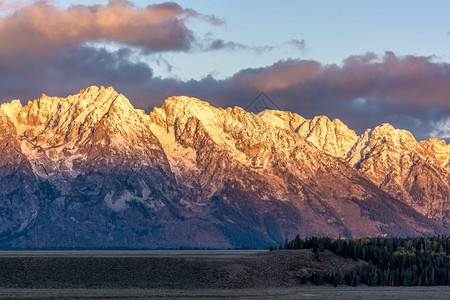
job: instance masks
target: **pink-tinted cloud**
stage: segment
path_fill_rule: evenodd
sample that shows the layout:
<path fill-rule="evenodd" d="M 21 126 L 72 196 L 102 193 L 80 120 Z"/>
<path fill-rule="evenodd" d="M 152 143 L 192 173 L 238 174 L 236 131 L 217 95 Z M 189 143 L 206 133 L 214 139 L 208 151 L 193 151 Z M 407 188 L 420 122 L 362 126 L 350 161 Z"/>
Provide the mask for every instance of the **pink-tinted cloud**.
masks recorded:
<path fill-rule="evenodd" d="M 20 52 L 45 53 L 63 47 L 71 45 L 81 45 L 88 41 L 99 42 L 116 42 L 141 47 L 148 51 L 181 50 L 189 49 L 195 38 L 193 33 L 185 24 L 186 20 L 193 18 L 205 20 L 215 27 L 224 23 L 214 16 L 203 15 L 191 9 L 185 9 L 173 2 L 146 6 L 145 8 L 140 8 L 125 0 L 114 0 L 105 5 L 94 5 L 90 6 L 80 5 L 73 6 L 67 9 L 60 9 L 48 1 L 38 1 L 18 8 L 11 14 L 0 17 L 0 54 L 10 54 Z"/>
<path fill-rule="evenodd" d="M 8 1 L 0 0 L 0 12 L 10 11 L 11 10 L 15 10 L 26 5 L 21 1 Z"/>
<path fill-rule="evenodd" d="M 315 61 L 301 60 L 292 60 L 280 61 L 269 67 L 241 71 L 228 80 L 236 85 L 242 84 L 255 90 L 263 90 L 269 93 L 279 93 L 289 91 L 298 98 L 297 103 L 325 103 L 347 101 L 362 97 L 375 100 L 379 103 L 389 97 L 389 105 L 402 107 L 402 111 L 420 110 L 432 106 L 450 110 L 450 102 L 447 97 L 450 93 L 450 68 L 448 64 L 432 62 L 432 57 L 423 57 L 409 56 L 399 57 L 388 51 L 381 59 L 373 54 L 358 56 L 352 56 L 345 60 L 342 66 L 334 65 L 323 65 Z"/>

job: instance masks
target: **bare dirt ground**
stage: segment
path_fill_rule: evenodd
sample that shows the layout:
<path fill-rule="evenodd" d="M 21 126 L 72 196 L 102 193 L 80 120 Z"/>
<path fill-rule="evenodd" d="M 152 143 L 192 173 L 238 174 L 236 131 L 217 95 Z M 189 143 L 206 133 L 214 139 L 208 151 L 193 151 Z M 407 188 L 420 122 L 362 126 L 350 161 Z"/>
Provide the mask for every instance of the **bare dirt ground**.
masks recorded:
<path fill-rule="evenodd" d="M 450 299 L 450 287 L 414 287 L 410 288 L 366 287 L 343 287 L 300 285 L 301 276 L 308 276 L 315 272 L 344 272 L 356 268 L 361 262 L 341 258 L 328 251 L 321 253 L 316 257 L 310 250 L 290 251 L 220 251 L 209 251 L 41 251 L 14 251 L 0 252 L 0 299 L 145 299 L 149 298 L 210 299 L 238 298 L 243 299 L 426 299 Z"/>

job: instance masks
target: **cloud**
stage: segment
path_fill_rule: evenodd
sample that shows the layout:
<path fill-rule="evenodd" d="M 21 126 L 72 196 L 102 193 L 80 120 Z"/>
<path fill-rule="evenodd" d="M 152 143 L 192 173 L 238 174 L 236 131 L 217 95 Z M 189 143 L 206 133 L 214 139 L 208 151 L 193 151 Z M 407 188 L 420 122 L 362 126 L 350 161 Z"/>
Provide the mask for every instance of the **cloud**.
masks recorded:
<path fill-rule="evenodd" d="M 237 106 L 246 107 L 260 91 L 266 92 L 281 109 L 295 112 L 308 118 L 318 115 L 326 115 L 332 118 L 339 118 L 360 134 L 366 129 L 388 121 L 396 127 L 412 131 L 419 140 L 433 136 L 449 140 L 448 123 L 450 116 L 450 64 L 434 62 L 433 57 L 399 56 L 387 51 L 382 57 L 371 53 L 349 57 L 340 65 L 325 65 L 313 60 L 283 60 L 266 67 L 245 69 L 224 80 L 217 80 L 212 75 L 199 80 L 185 81 L 155 77 L 149 65 L 137 59 L 134 50 L 125 47 L 116 51 L 86 46 L 68 46 L 51 55 L 40 57 L 29 54 L 0 55 L 0 103 L 18 98 L 24 101 L 38 97 L 42 94 L 64 96 L 75 93 L 90 85 L 113 86 L 128 97 L 136 107 L 150 111 L 155 106 L 160 106 L 165 99 L 173 95 L 184 95 L 197 97 L 218 106 Z M 171 65 L 163 59 L 156 57 L 155 63 Z"/>
<path fill-rule="evenodd" d="M 159 55 L 151 57 L 150 60 L 150 61 L 154 63 L 159 67 L 164 67 L 168 73 L 171 73 L 174 67 L 171 63 L 160 54 Z"/>
<path fill-rule="evenodd" d="M 303 51 L 306 46 L 306 42 L 303 40 L 293 39 L 284 43 L 277 45 L 267 45 L 259 46 L 249 45 L 241 43 L 231 41 L 227 41 L 220 39 L 210 40 L 206 39 L 204 42 L 205 45 L 207 45 L 204 49 L 204 51 L 216 51 L 220 50 L 237 51 L 241 50 L 244 51 L 252 51 L 260 55 L 266 52 L 272 51 L 278 48 L 288 46 L 294 49 L 294 50 L 298 50 Z"/>
<path fill-rule="evenodd" d="M 450 116 L 446 118 L 434 123 L 434 129 L 430 132 L 430 136 L 433 137 L 438 137 L 442 139 L 446 139 L 450 141 Z"/>
<path fill-rule="evenodd" d="M 306 44 L 305 40 L 292 39 L 286 43 L 296 50 L 298 50 L 302 51 L 306 48 Z"/>
<path fill-rule="evenodd" d="M 43 59 L 29 54 L 21 54 L 11 55 L 7 57 L 0 56 L 0 80 L 1 100 L 19 98 L 25 101 L 39 96 L 43 93 L 50 95 L 65 96 L 69 93 L 74 93 L 88 86 L 93 85 L 115 86 L 132 90 L 134 87 L 146 85 L 153 78 L 153 71 L 148 65 L 141 62 L 133 62 L 131 49 L 123 48 L 112 52 L 105 49 L 85 46 L 70 46 L 63 49 L 54 55 Z M 140 100 L 136 93 L 132 96 Z"/>
<path fill-rule="evenodd" d="M 245 45 L 241 43 L 238 43 L 230 41 L 225 41 L 221 39 L 216 39 L 209 45 L 208 50 L 221 50 L 225 49 L 230 50 L 241 50 L 248 49 L 248 46 Z"/>
<path fill-rule="evenodd" d="M 228 50 L 231 51 L 241 50 L 248 51 L 253 51 L 259 54 L 264 54 L 262 53 L 270 51 L 275 50 L 276 46 L 267 45 L 263 46 L 253 46 L 235 42 L 231 41 L 225 41 L 221 39 L 217 39 L 213 41 L 212 41 L 208 47 L 207 46 L 206 51 Z"/>
<path fill-rule="evenodd" d="M 24 6 L 15 1 L 10 5 L 0 2 L 0 9 L 11 9 L 16 8 L 12 14 L 0 16 L 0 40 L 3 44 L 0 48 L 0 54 L 11 54 L 19 52 L 46 53 L 63 47 L 82 45 L 87 42 L 114 42 L 139 47 L 151 52 L 174 50 L 186 50 L 190 48 L 195 39 L 193 32 L 186 25 L 186 21 L 192 19 L 199 19 L 207 22 L 213 26 L 221 26 L 225 22 L 213 16 L 201 14 L 191 9 L 186 9 L 173 2 L 151 5 L 141 9 L 127 0 L 114 0 L 105 5 L 77 5 L 64 9 L 60 9 L 48 1 L 38 1 Z"/>
<path fill-rule="evenodd" d="M 17 9 L 24 6 L 25 4 L 21 1 L 8 1 L 0 0 L 0 13 L 3 12 Z"/>

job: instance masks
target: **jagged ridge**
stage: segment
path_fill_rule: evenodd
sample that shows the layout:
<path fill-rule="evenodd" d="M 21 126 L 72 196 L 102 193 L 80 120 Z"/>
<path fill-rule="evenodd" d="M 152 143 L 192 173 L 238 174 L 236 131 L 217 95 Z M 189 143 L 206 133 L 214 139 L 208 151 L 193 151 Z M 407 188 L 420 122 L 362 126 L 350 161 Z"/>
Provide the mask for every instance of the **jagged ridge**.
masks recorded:
<path fill-rule="evenodd" d="M 436 139 L 417 142 L 411 133 L 383 124 L 359 136 L 340 121 L 321 116 L 309 120 L 291 112 L 265 111 L 255 115 L 237 107 L 224 109 L 212 107 L 207 103 L 190 97 L 171 97 L 148 115 L 134 108 L 124 96 L 109 88 L 91 87 L 65 99 L 44 96 L 23 106 L 17 100 L 0 106 L 0 140 L 2 160 L 0 167 L 0 184 L 7 188 L 0 194 L 1 212 L 0 242 L 5 246 L 72 246 L 90 247 L 128 245 L 151 247 L 216 247 L 259 246 L 284 240 L 297 234 L 341 236 L 390 235 L 418 235 L 448 232 L 446 224 L 448 218 L 450 145 Z M 17 182 L 18 174 L 25 177 Z"/>

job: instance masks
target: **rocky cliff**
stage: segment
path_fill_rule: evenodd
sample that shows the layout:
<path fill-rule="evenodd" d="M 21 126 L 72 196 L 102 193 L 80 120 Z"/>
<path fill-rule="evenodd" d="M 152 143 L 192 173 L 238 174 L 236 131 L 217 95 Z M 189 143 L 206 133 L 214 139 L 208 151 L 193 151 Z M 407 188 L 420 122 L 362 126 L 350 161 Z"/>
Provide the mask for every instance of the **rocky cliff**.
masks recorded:
<path fill-rule="evenodd" d="M 356 237 L 383 235 L 409 236 L 448 233 L 449 171 L 450 146 L 436 138 L 417 142 L 411 133 L 383 124 L 359 136 L 340 121 L 321 116 L 309 120 L 291 112 L 265 111 L 256 115 L 237 107 L 224 109 L 212 107 L 207 103 L 190 97 L 171 97 L 149 114 L 134 108 L 124 96 L 109 88 L 90 87 L 76 95 L 62 98 L 44 96 L 23 106 L 18 100 L 0 106 L 0 243 L 1 247 L 173 247 L 263 247 L 300 234 Z"/>

